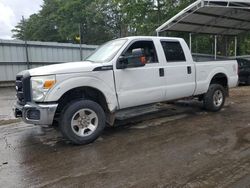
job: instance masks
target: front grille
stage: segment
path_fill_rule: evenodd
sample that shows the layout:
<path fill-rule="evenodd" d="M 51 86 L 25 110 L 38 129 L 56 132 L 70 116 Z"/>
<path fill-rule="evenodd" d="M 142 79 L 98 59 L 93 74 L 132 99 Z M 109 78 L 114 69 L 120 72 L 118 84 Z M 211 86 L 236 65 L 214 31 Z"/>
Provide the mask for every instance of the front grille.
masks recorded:
<path fill-rule="evenodd" d="M 29 71 L 24 71 L 20 73 L 16 76 L 16 94 L 18 101 L 19 104 L 24 105 L 28 102 L 31 101 L 30 86 L 30 76 L 28 72 Z"/>

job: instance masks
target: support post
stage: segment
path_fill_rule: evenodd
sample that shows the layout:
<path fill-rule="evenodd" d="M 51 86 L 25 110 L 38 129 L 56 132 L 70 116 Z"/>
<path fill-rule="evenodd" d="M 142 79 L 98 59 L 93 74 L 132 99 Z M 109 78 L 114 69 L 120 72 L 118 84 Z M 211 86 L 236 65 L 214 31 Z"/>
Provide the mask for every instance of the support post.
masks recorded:
<path fill-rule="evenodd" d="M 83 59 L 82 54 L 82 41 L 81 28 L 81 23 L 79 23 L 79 34 L 80 42 L 79 40 L 80 46 L 80 61 L 84 60 Z"/>
<path fill-rule="evenodd" d="M 189 46 L 191 54 L 192 54 L 192 33 L 189 33 Z"/>
<path fill-rule="evenodd" d="M 25 49 L 26 59 L 27 69 L 30 69 L 30 64 L 28 50 L 28 46 L 26 34 L 26 32 L 24 29 L 24 37 L 23 35 L 25 44 Z M 23 25 L 25 21 L 24 16 L 23 15 L 22 17 Z"/>
<path fill-rule="evenodd" d="M 215 35 L 215 40 L 214 53 L 214 59 L 217 60 L 217 35 Z"/>
<path fill-rule="evenodd" d="M 238 41 L 237 40 L 237 36 L 235 36 L 235 57 L 237 57 L 237 45 Z"/>

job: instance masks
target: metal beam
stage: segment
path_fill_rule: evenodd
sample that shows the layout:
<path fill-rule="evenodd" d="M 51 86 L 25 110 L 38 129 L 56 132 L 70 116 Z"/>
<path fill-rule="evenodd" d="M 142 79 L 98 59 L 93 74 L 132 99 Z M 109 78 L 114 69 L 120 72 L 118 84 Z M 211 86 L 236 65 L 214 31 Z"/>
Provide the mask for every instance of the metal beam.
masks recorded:
<path fill-rule="evenodd" d="M 172 23 L 173 21 L 178 19 L 178 21 L 180 21 L 191 14 L 192 14 L 200 8 L 204 6 L 203 0 L 197 0 L 197 1 L 190 5 L 188 7 L 181 11 L 176 15 L 166 22 L 160 26 L 156 29 L 156 32 L 162 32 L 175 25 L 177 23 Z M 168 26 L 167 27 L 167 28 L 164 27 Z M 174 25 L 171 25 L 172 24 Z"/>
<path fill-rule="evenodd" d="M 238 41 L 237 40 L 237 36 L 235 36 L 235 57 L 237 57 L 237 45 Z"/>
<path fill-rule="evenodd" d="M 205 16 L 218 18 L 218 16 L 221 18 L 229 20 L 233 20 L 243 22 L 241 21 L 248 22 L 250 23 L 250 20 L 243 19 L 239 18 L 231 17 L 230 16 L 218 15 L 209 13 L 199 12 L 197 11 L 192 14 L 202 15 Z"/>
<path fill-rule="evenodd" d="M 235 30 L 248 31 L 250 30 L 250 27 L 249 29 L 234 27 L 221 26 L 217 25 L 208 25 L 204 26 L 204 24 L 189 22 L 180 21 L 179 23 L 182 24 L 189 25 L 202 26 L 203 28 L 197 31 L 200 32 L 198 31 L 202 32 L 202 30 L 206 29 L 208 27 L 216 28 L 225 29 Z"/>
<path fill-rule="evenodd" d="M 189 33 L 189 46 L 191 54 L 192 54 L 192 33 Z"/>
<path fill-rule="evenodd" d="M 83 60 L 82 49 L 82 40 L 81 27 L 81 23 L 79 23 L 79 39 L 80 37 L 79 46 L 80 60 L 81 62 Z"/>
<path fill-rule="evenodd" d="M 216 61 L 217 57 L 217 35 L 215 35 L 215 41 L 214 54 L 214 58 Z"/>
<path fill-rule="evenodd" d="M 24 40 L 25 46 L 24 44 L 25 48 L 25 53 L 26 57 L 27 69 L 30 69 L 30 63 L 29 59 L 28 46 L 26 33 L 24 30 Z M 22 16 L 22 20 L 24 24 L 25 23 L 24 16 Z"/>
<path fill-rule="evenodd" d="M 199 33 L 195 31 L 190 30 L 190 31 L 183 30 L 181 31 L 182 30 L 169 29 L 166 31 L 180 32 L 184 32 L 182 33 L 186 32 L 184 33 L 190 32 L 198 34 L 201 34 L 214 35 L 219 33 L 213 32 L 205 32 Z M 225 36 L 234 36 L 238 34 L 239 33 L 234 33 L 230 34 L 222 34 Z"/>

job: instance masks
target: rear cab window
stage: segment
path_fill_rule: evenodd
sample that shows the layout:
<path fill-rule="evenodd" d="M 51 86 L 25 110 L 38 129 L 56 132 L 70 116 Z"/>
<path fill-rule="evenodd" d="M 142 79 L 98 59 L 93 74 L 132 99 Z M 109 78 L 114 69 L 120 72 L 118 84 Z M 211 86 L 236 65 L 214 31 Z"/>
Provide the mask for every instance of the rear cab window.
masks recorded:
<path fill-rule="evenodd" d="M 186 62 L 186 60 L 184 52 L 181 45 L 179 41 L 165 41 L 161 40 L 161 44 L 164 51 L 165 57 L 167 62 Z"/>

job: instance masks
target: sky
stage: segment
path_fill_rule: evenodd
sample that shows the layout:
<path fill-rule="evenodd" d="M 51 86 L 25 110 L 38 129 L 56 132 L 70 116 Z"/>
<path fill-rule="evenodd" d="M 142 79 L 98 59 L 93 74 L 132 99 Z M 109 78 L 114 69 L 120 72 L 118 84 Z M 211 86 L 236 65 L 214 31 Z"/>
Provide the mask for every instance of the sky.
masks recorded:
<path fill-rule="evenodd" d="M 41 6 L 43 2 L 43 0 L 0 0 L 0 39 L 12 39 L 12 33 L 11 31 L 17 24 L 22 18 L 23 15 L 25 17 L 23 18 L 27 18 L 32 14 L 37 13 L 41 8 Z"/>

